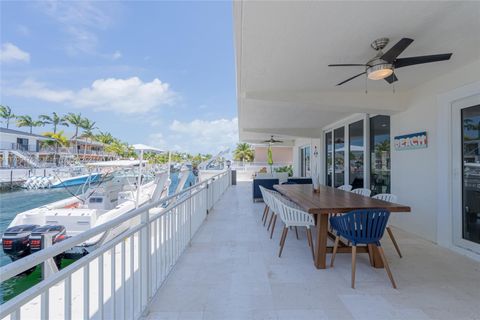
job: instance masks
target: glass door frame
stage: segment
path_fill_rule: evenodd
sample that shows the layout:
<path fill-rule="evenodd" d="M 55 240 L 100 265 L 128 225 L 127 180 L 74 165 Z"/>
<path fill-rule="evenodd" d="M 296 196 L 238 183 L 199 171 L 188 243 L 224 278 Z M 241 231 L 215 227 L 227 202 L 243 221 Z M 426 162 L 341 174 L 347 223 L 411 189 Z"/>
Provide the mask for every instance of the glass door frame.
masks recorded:
<path fill-rule="evenodd" d="M 327 174 L 327 155 L 326 134 L 330 132 L 332 139 L 332 145 L 331 152 L 332 162 L 331 166 L 332 174 L 332 186 L 335 186 L 335 140 L 334 131 L 339 128 L 344 127 L 344 180 L 345 184 L 349 184 L 350 180 L 350 157 L 349 153 L 350 143 L 350 139 L 349 125 L 356 122 L 363 120 L 363 130 L 364 154 L 363 158 L 364 164 L 364 188 L 369 188 L 370 182 L 370 155 L 369 151 L 370 137 L 370 118 L 376 115 L 362 114 L 356 114 L 323 128 L 323 133 L 324 149 L 325 153 L 323 157 L 323 163 L 325 164 L 323 168 L 324 174 L 323 184 L 327 185 L 328 178 Z"/>
<path fill-rule="evenodd" d="M 452 157 L 452 186 L 452 228 L 453 244 L 459 247 L 478 253 L 480 253 L 480 244 L 468 240 L 463 238 L 463 146 L 462 137 L 463 133 L 462 118 L 462 110 L 477 105 L 480 100 L 480 95 L 466 98 L 453 102 L 452 105 Z"/>

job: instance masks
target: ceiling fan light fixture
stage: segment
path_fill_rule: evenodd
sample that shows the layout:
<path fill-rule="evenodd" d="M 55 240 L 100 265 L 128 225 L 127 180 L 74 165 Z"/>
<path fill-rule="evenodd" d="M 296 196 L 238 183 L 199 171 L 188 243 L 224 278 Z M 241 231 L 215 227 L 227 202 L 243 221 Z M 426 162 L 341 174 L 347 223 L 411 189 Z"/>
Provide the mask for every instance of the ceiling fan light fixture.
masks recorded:
<path fill-rule="evenodd" d="M 383 64 L 378 64 L 367 68 L 367 77 L 372 80 L 381 80 L 386 78 L 393 74 L 393 68 L 392 64 L 386 63 L 381 63 Z"/>

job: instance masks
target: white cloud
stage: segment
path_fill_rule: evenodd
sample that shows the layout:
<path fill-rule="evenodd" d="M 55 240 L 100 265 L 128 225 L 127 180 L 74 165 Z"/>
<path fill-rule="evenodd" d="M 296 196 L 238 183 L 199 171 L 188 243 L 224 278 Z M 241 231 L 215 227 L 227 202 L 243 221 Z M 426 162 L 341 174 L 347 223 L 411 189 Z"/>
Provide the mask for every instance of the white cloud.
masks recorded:
<path fill-rule="evenodd" d="M 61 90 L 49 89 L 44 83 L 38 82 L 32 79 L 27 79 L 19 86 L 12 89 L 6 88 L 5 92 L 6 94 L 19 96 L 31 98 L 35 98 L 51 102 L 65 102 L 70 100 L 74 97 L 74 92 L 67 90 Z"/>
<path fill-rule="evenodd" d="M 66 52 L 72 55 L 83 54 L 88 54 L 111 57 L 111 55 L 98 53 L 98 45 L 99 41 L 96 32 L 99 30 L 104 30 L 111 26 L 113 22 L 112 17 L 117 10 L 118 5 L 114 2 L 70 1 L 43 1 L 38 3 L 47 15 L 59 24 L 64 31 L 69 37 L 65 46 Z"/>
<path fill-rule="evenodd" d="M 116 60 L 122 57 L 122 55 L 120 51 L 119 50 L 115 51 L 112 55 L 112 59 L 115 60 Z"/>
<path fill-rule="evenodd" d="M 26 62 L 28 63 L 30 60 L 30 55 L 29 53 L 22 50 L 13 44 L 11 43 L 3 43 L 0 52 L 0 62 L 5 63 L 13 62 L 17 61 Z"/>
<path fill-rule="evenodd" d="M 198 119 L 188 122 L 182 122 L 175 119 L 169 127 L 169 134 L 165 136 L 163 133 L 155 133 L 150 136 L 150 143 L 161 148 L 194 153 L 217 153 L 228 148 L 232 148 L 238 140 L 238 118 L 231 119 L 203 120 Z"/>
<path fill-rule="evenodd" d="M 97 111 L 112 111 L 126 114 L 145 113 L 163 105 L 171 103 L 175 99 L 175 94 L 170 88 L 168 83 L 162 83 L 159 79 L 155 79 L 150 82 L 144 82 L 136 76 L 131 78 L 123 79 L 111 78 L 95 80 L 90 87 L 84 88 L 77 91 L 56 89 L 51 89 L 45 84 L 31 79 L 27 79 L 18 87 L 5 90 L 6 94 L 34 98 L 52 102 L 63 103 L 68 103 L 80 108 L 91 108 Z"/>

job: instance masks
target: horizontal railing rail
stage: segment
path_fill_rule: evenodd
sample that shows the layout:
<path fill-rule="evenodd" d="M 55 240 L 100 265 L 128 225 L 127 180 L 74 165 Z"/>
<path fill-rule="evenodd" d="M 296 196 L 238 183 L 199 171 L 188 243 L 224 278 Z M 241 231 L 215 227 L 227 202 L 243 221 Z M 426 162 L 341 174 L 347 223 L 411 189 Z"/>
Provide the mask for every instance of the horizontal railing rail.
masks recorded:
<path fill-rule="evenodd" d="M 152 203 L 148 203 L 126 214 L 45 249 L 4 266 L 0 270 L 0 281 L 4 282 L 27 270 L 44 262 L 88 240 L 124 223 L 136 221 L 127 231 L 78 260 L 3 304 L 0 308 L 0 318 L 20 319 L 23 312 L 30 317 L 71 319 L 73 314 L 84 319 L 96 318 L 135 319 L 142 315 L 152 297 L 164 281 L 183 251 L 187 246 L 213 206 L 230 184 L 230 175 L 228 170 L 209 179 L 170 196 Z"/>

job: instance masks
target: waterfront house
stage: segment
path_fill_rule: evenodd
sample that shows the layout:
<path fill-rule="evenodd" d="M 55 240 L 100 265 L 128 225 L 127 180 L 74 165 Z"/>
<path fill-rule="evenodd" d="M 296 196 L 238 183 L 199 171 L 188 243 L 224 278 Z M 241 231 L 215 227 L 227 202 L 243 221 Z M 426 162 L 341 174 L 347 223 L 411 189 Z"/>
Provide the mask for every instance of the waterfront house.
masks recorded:
<path fill-rule="evenodd" d="M 22 131 L 0 127 L 0 148 L 2 160 L 2 167 L 35 166 L 38 161 L 42 142 L 51 140 L 50 138 L 40 135 Z"/>
<path fill-rule="evenodd" d="M 139 208 L 129 216 L 141 222 L 107 245 L 84 257 L 3 306 L 0 315 L 18 318 L 39 315 L 44 318 L 179 319 L 478 319 L 480 312 L 480 183 L 478 146 L 480 111 L 480 3 L 475 1 L 409 2 L 237 1 L 233 3 L 239 134 L 240 141 L 255 143 L 274 135 L 277 140 L 292 141 L 294 176 L 309 175 L 323 185 L 315 196 L 312 185 L 302 185 L 306 201 L 266 204 L 275 209 L 288 207 L 295 213 L 311 206 L 310 200 L 320 198 L 329 204 L 336 197 L 372 204 L 374 200 L 336 189 L 347 185 L 376 194 L 393 192 L 401 205 L 397 209 L 411 212 L 392 212 L 389 222 L 396 239 L 394 244 L 387 235 L 382 240 L 382 266 L 389 264 L 398 288 L 393 289 L 383 268 L 376 268 L 379 250 L 367 245 L 355 261 L 351 256 L 353 241 L 346 242 L 339 250 L 334 265 L 318 264 L 320 254 L 311 254 L 312 242 L 307 231 L 277 227 L 266 232 L 265 203 L 252 201 L 252 181 L 238 181 L 235 186 L 228 171 L 186 191 L 169 207 L 157 202 Z M 387 37 L 372 46 L 385 45 L 385 53 L 402 38 L 414 39 L 398 58 L 436 54 L 453 53 L 449 60 L 395 69 L 398 81 L 370 80 L 364 74 L 341 85 L 336 85 L 359 73 L 388 72 L 390 62 L 377 69 L 365 65 L 333 68 L 329 64 L 366 64 L 376 53 L 370 46 L 373 40 Z M 3 280 L 57 255 L 66 249 L 105 232 L 114 225 L 127 221 L 120 217 L 85 235 L 65 240 L 24 260 L 3 268 L 0 276 Z M 328 213 L 317 213 L 318 230 L 325 230 L 323 239 L 314 231 L 315 245 L 328 241 Z M 357 268 L 356 288 L 352 289 L 351 265 Z M 402 257 L 396 254 L 396 244 L 401 249 Z M 331 251 L 321 253 L 330 260 Z M 293 187 L 284 184 L 279 190 Z"/>

